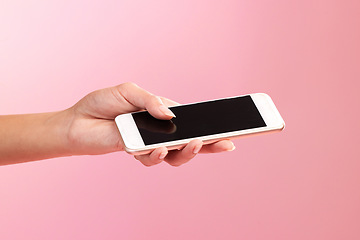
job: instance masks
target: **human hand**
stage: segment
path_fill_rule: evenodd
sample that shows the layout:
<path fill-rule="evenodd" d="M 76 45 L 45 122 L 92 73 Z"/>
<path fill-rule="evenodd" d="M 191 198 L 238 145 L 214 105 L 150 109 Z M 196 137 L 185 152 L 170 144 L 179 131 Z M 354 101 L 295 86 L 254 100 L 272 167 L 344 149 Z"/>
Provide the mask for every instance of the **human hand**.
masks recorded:
<path fill-rule="evenodd" d="M 177 103 L 166 98 L 156 96 L 132 83 L 125 83 L 114 87 L 98 90 L 87 95 L 72 107 L 66 110 L 72 120 L 68 131 L 68 135 L 72 155 L 78 155 L 89 154 L 94 155 L 107 153 L 124 150 L 124 146 L 114 120 L 117 115 L 142 110 L 146 110 L 154 117 L 160 119 L 168 120 L 172 118 L 173 114 L 167 107 L 177 105 Z M 159 163 L 165 161 L 174 166 L 180 166 L 195 157 L 197 153 L 214 153 L 233 150 L 235 145 L 229 140 L 223 140 L 203 146 L 202 140 L 193 140 L 180 150 L 173 150 L 169 151 L 164 147 L 157 148 L 148 154 L 135 156 L 136 159 L 146 166 L 151 166 Z"/>

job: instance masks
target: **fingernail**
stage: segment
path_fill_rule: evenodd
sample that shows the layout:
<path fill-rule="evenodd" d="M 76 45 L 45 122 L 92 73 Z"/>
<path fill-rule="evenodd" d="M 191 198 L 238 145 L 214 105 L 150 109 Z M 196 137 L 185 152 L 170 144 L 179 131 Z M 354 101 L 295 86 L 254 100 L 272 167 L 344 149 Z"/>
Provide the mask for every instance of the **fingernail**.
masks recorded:
<path fill-rule="evenodd" d="M 168 108 L 164 105 L 161 105 L 159 108 L 161 112 L 168 116 L 175 117 L 176 117 L 174 113 Z"/>
<path fill-rule="evenodd" d="M 159 159 L 162 160 L 166 157 L 167 153 L 168 152 L 163 152 L 159 155 Z"/>
<path fill-rule="evenodd" d="M 195 154 L 199 153 L 200 149 L 201 151 L 202 145 L 198 145 L 194 148 L 193 153 Z"/>
<path fill-rule="evenodd" d="M 231 149 L 227 150 L 230 151 L 234 151 L 236 147 L 233 145 Z"/>

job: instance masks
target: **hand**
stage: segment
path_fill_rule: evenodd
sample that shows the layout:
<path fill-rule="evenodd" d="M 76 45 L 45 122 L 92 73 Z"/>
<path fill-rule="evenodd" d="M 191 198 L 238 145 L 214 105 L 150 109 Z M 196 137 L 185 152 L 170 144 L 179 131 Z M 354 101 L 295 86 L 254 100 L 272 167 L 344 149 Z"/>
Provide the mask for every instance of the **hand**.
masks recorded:
<path fill-rule="evenodd" d="M 173 114 L 167 107 L 177 105 L 177 103 L 165 98 L 156 96 L 132 83 L 125 83 L 115 87 L 99 90 L 91 93 L 86 96 L 71 108 L 67 110 L 72 117 L 68 135 L 70 141 L 71 151 L 73 155 L 93 154 L 102 154 L 124 150 L 124 146 L 114 120 L 117 115 L 146 109 L 154 117 L 160 119 L 168 120 L 172 118 Z M 136 159 L 146 166 L 151 166 L 159 163 L 165 161 L 174 166 L 180 166 L 195 157 L 197 153 L 214 153 L 233 150 L 235 145 L 229 140 L 223 140 L 205 146 L 200 140 L 194 140 L 189 143 L 181 150 L 174 150 L 168 151 L 165 147 L 161 147 L 154 150 L 149 154 L 135 156 Z"/>

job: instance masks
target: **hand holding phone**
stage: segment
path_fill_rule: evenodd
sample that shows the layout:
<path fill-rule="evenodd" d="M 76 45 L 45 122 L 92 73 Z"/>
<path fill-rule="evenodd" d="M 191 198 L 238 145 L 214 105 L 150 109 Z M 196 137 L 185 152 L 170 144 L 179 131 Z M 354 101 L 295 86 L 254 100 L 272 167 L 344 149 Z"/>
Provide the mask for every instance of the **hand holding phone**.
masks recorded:
<path fill-rule="evenodd" d="M 73 106 L 65 111 L 69 116 L 70 122 L 67 126 L 67 131 L 65 134 L 69 140 L 69 150 L 72 155 L 94 155 L 122 151 L 126 148 L 114 120 L 117 115 L 144 110 L 146 110 L 158 119 L 170 120 L 172 115 L 167 106 L 172 106 L 178 104 L 166 98 L 157 96 L 145 90 L 133 83 L 129 82 L 118 85 L 110 88 L 100 89 L 88 94 Z M 147 154 L 140 155 L 136 155 L 136 159 L 146 166 L 151 166 L 164 161 L 174 166 L 181 165 L 195 157 L 200 149 L 200 153 L 214 153 L 228 151 L 234 148 L 233 142 L 226 140 L 203 146 L 203 142 L 197 139 L 190 142 L 180 151 L 170 151 L 165 147 L 161 146 L 151 151 Z"/>
<path fill-rule="evenodd" d="M 158 147 L 166 147 L 169 149 L 175 149 L 180 148 L 194 139 L 199 139 L 205 143 L 234 138 L 247 135 L 273 132 L 282 130 L 285 124 L 269 95 L 261 93 L 247 95 L 176 106 L 170 108 L 176 117 L 169 120 L 160 120 L 153 117 L 146 111 L 124 114 L 117 116 L 115 120 L 125 145 L 125 149 L 128 153 L 136 155 L 147 153 Z"/>

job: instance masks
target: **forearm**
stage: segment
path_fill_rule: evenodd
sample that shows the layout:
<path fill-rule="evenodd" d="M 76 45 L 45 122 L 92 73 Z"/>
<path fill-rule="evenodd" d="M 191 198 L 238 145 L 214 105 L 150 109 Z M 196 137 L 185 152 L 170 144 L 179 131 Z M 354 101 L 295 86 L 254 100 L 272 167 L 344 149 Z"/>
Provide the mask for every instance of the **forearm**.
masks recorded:
<path fill-rule="evenodd" d="M 71 150 L 68 138 L 68 133 L 71 122 L 71 115 L 66 111 L 61 111 L 59 112 L 19 115 L 0 116 L 0 165 L 10 164 L 30 161 L 71 155 Z"/>

